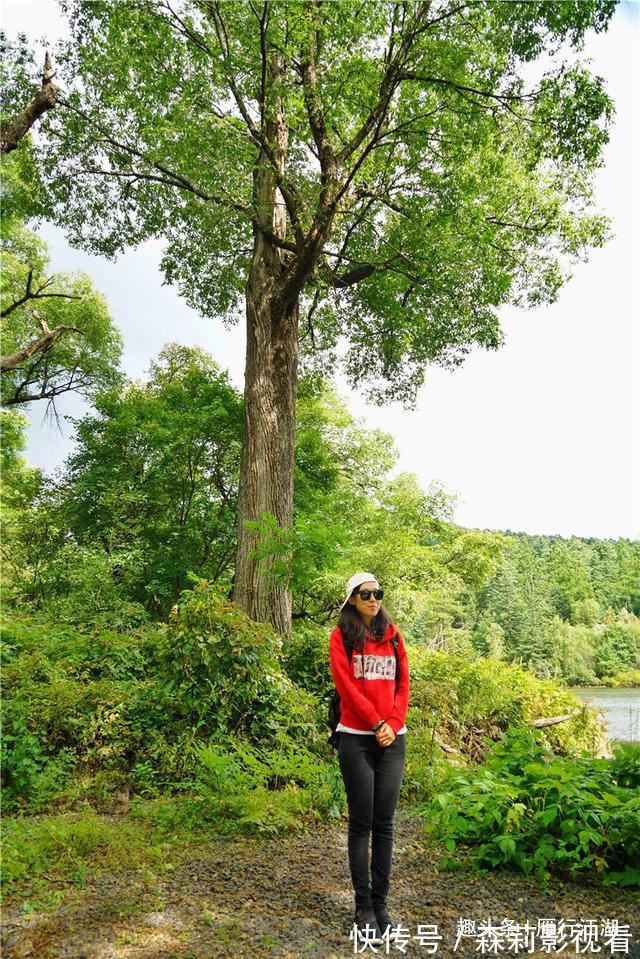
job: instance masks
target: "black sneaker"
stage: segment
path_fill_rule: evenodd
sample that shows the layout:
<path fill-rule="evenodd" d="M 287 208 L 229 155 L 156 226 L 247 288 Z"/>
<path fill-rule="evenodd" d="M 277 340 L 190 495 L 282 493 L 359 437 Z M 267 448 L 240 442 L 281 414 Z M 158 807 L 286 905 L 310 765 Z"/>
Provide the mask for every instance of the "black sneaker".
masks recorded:
<path fill-rule="evenodd" d="M 378 944 L 383 942 L 382 935 L 376 917 L 376 915 L 371 907 L 363 907 L 356 910 L 354 922 L 357 928 L 357 938 L 372 944 Z"/>
<path fill-rule="evenodd" d="M 395 925 L 390 916 L 387 909 L 386 904 L 382 904 L 378 905 L 376 903 L 373 907 L 379 928 L 384 933 L 388 927 L 392 927 Z"/>

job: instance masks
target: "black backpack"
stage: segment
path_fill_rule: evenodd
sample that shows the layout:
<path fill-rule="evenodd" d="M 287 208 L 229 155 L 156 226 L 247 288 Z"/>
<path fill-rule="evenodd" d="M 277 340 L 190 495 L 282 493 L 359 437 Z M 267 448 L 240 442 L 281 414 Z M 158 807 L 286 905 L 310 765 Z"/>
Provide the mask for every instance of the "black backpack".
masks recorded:
<path fill-rule="evenodd" d="M 340 697 L 334 686 L 334 691 L 328 707 L 328 720 L 327 724 L 332 732 L 327 741 L 336 749 L 339 747 L 340 733 L 336 728 L 340 720 Z M 399 677 L 398 632 L 390 638 L 394 648 L 394 652 L 396 659 L 396 674 L 395 679 L 397 687 Z M 353 645 L 346 640 L 343 635 L 343 644 L 350 664 L 353 651 Z"/>

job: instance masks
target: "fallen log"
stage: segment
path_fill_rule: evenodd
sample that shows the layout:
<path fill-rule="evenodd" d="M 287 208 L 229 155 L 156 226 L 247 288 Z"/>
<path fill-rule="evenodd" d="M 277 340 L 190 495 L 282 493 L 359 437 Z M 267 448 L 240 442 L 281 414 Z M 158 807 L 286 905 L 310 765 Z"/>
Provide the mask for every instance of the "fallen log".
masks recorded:
<path fill-rule="evenodd" d="M 526 721 L 526 725 L 530 727 L 541 728 L 557 724 L 581 715 L 582 710 L 581 710 L 570 713 L 553 717 L 530 720 Z"/>

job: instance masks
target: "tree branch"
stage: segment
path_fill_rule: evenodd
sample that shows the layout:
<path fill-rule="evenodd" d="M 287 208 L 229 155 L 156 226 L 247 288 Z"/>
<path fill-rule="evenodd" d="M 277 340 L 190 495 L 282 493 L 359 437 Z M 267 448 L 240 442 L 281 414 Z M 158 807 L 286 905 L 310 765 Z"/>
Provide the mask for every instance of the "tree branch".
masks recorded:
<path fill-rule="evenodd" d="M 63 293 L 43 293 L 42 290 L 46 289 L 53 281 L 53 277 L 47 280 L 34 292 L 31 289 L 33 274 L 33 270 L 29 269 L 26 288 L 24 295 L 0 312 L 0 317 L 5 318 L 21 305 L 31 299 L 54 298 L 82 299 L 82 296 Z"/>
<path fill-rule="evenodd" d="M 336 168 L 336 157 L 327 130 L 321 103 L 317 88 L 317 68 L 318 34 L 317 29 L 314 25 L 312 39 L 309 43 L 306 55 L 300 63 L 299 68 L 303 85 L 303 94 L 309 122 L 318 153 L 323 178 L 335 176 Z M 322 4 L 316 1 L 313 6 L 317 12 Z"/>
<path fill-rule="evenodd" d="M 0 358 L 0 370 L 3 372 L 11 371 L 35 354 L 48 350 L 62 333 L 69 330 L 85 335 L 84 331 L 74 326 L 62 324 L 52 329 L 49 328 L 44 318 L 34 313 L 45 335 L 31 342 L 27 347 L 26 347 L 9 356 Z"/>
<path fill-rule="evenodd" d="M 55 107 L 58 89 L 52 82 L 53 73 L 50 54 L 46 51 L 41 88 L 25 109 L 15 118 L 2 126 L 0 138 L 0 152 L 8 153 L 16 149 L 20 141 L 27 133 L 33 124 L 47 111 Z"/>
<path fill-rule="evenodd" d="M 446 79 L 428 75 L 416 73 L 415 71 L 401 71 L 398 75 L 398 80 L 411 80 L 445 86 L 452 88 L 461 92 L 471 93 L 480 96 L 493 99 L 507 105 L 508 101 L 524 101 L 536 98 L 537 93 L 517 94 L 495 93 L 462 84 Z"/>
<path fill-rule="evenodd" d="M 379 88 L 377 102 L 360 128 L 339 153 L 337 158 L 339 163 L 343 164 L 359 146 L 384 116 L 396 87 L 402 75 L 401 66 L 405 61 L 417 36 L 434 23 L 432 22 L 421 23 L 422 19 L 428 12 L 429 4 L 424 3 L 419 6 L 410 26 L 404 33 L 403 40 L 393 53 L 395 42 L 394 30 L 395 26 L 395 10 L 389 49 L 385 54 L 386 68 Z M 450 16 L 464 8 L 466 3 L 449 12 Z"/>
<path fill-rule="evenodd" d="M 275 179 L 283 198 L 298 241 L 302 246 L 303 238 L 303 231 L 300 223 L 298 210 L 300 205 L 299 193 L 294 185 L 287 181 L 281 172 L 271 146 L 261 130 L 255 126 L 233 77 L 233 72 L 230 60 L 228 39 L 224 22 L 220 13 L 219 4 L 216 0 L 197 0 L 197 6 L 207 14 L 213 23 L 222 55 L 227 83 L 238 108 L 255 144 L 264 151 L 272 167 Z"/>
<path fill-rule="evenodd" d="M 99 123 L 94 120 L 84 111 L 65 99 L 59 97 L 59 103 L 79 115 L 99 132 L 106 142 L 118 149 L 124 151 L 148 164 L 150 168 L 157 170 L 165 176 L 161 177 L 140 171 L 123 171 L 105 170 L 98 168 L 88 168 L 76 172 L 80 173 L 84 172 L 114 177 L 125 177 L 150 180 L 185 190 L 206 201 L 229 206 L 250 217 L 252 215 L 249 209 L 231 197 L 227 198 L 205 193 L 184 176 L 173 171 L 161 164 L 149 159 L 143 151 L 129 144 L 116 139 Z"/>
<path fill-rule="evenodd" d="M 542 728 L 561 723 L 581 715 L 582 710 L 579 710 L 566 714 L 553 717 L 530 720 L 526 721 L 527 726 L 535 728 Z"/>

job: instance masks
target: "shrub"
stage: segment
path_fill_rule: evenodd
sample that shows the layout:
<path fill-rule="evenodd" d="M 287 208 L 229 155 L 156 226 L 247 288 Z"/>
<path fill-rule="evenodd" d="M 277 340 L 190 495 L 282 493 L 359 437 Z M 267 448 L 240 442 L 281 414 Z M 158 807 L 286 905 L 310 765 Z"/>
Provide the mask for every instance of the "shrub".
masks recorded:
<path fill-rule="evenodd" d="M 422 726 L 412 730 L 407 742 L 406 763 L 403 778 L 401 798 L 410 802 L 422 802 L 434 793 L 448 769 L 449 765 L 438 748 L 433 737 L 434 731 Z"/>
<path fill-rule="evenodd" d="M 485 764 L 472 772 L 453 772 L 443 788 L 423 810 L 431 819 L 428 828 L 443 838 L 446 849 L 453 853 L 457 843 L 473 846 L 476 863 L 486 867 L 513 864 L 526 873 L 534 873 L 545 880 L 552 870 L 573 876 L 589 873 L 601 876 L 606 883 L 640 884 L 640 795 L 636 786 L 640 779 L 640 757 L 637 750 L 624 751 L 611 760 L 583 756 L 571 759 L 555 756 L 539 735 L 525 729 L 508 732 L 491 750 Z"/>
<path fill-rule="evenodd" d="M 275 735 L 271 744 L 259 746 L 245 740 L 234 739 L 225 744 L 198 745 L 195 750 L 200 765 L 196 786 L 198 791 L 219 809 L 218 822 L 227 821 L 221 828 L 228 832 L 250 832 L 256 830 L 272 834 L 302 827 L 307 822 L 327 816 L 339 816 L 344 807 L 345 799 L 341 775 L 337 764 L 319 762 L 318 757 L 303 745 L 292 740 L 286 731 L 280 730 Z"/>
<path fill-rule="evenodd" d="M 597 684 L 615 688 L 626 687 L 640 687 L 640 669 L 628 669 L 611 676 L 603 676 Z"/>
<path fill-rule="evenodd" d="M 542 737 L 557 751 L 595 750 L 601 734 L 602 725 L 594 710 L 585 709 L 570 691 L 553 679 L 541 680 L 521 667 L 491 658 L 472 660 L 441 652 L 430 651 L 413 645 L 408 650 L 411 679 L 411 698 L 410 717 L 413 729 L 422 725 L 432 728 L 473 760 L 483 758 L 487 737 L 494 740 L 510 726 L 524 726 L 527 720 L 579 711 L 575 718 L 543 730 Z"/>
<path fill-rule="evenodd" d="M 141 795 L 153 796 L 164 790 L 172 791 L 189 778 L 190 747 L 198 734 L 178 713 L 175 701 L 162 690 L 157 674 L 158 646 L 164 631 L 150 624 L 125 634 L 95 626 L 42 623 L 34 619 L 10 617 L 4 622 L 3 667 L 3 728 L 2 759 L 4 811 L 24 809 L 39 813 L 52 806 L 65 807 L 85 798 L 105 807 L 122 777 Z"/>
<path fill-rule="evenodd" d="M 282 647 L 282 663 L 289 677 L 299 686 L 324 699 L 328 699 L 332 686 L 332 679 L 329 660 L 329 638 L 332 627 L 325 628 L 309 622 L 300 622 L 295 624 L 292 636 Z"/>
<path fill-rule="evenodd" d="M 284 726 L 296 738 L 304 740 L 313 728 L 316 704 L 312 696 L 297 688 L 283 670 L 279 660 L 283 641 L 270 626 L 256 623 L 237 607 L 226 599 L 215 585 L 202 581 L 191 590 L 185 590 L 171 613 L 165 639 L 160 648 L 159 669 L 163 677 L 163 689 L 173 698 L 180 713 L 196 725 L 211 724 L 220 732 L 245 734 L 256 741 Z"/>

